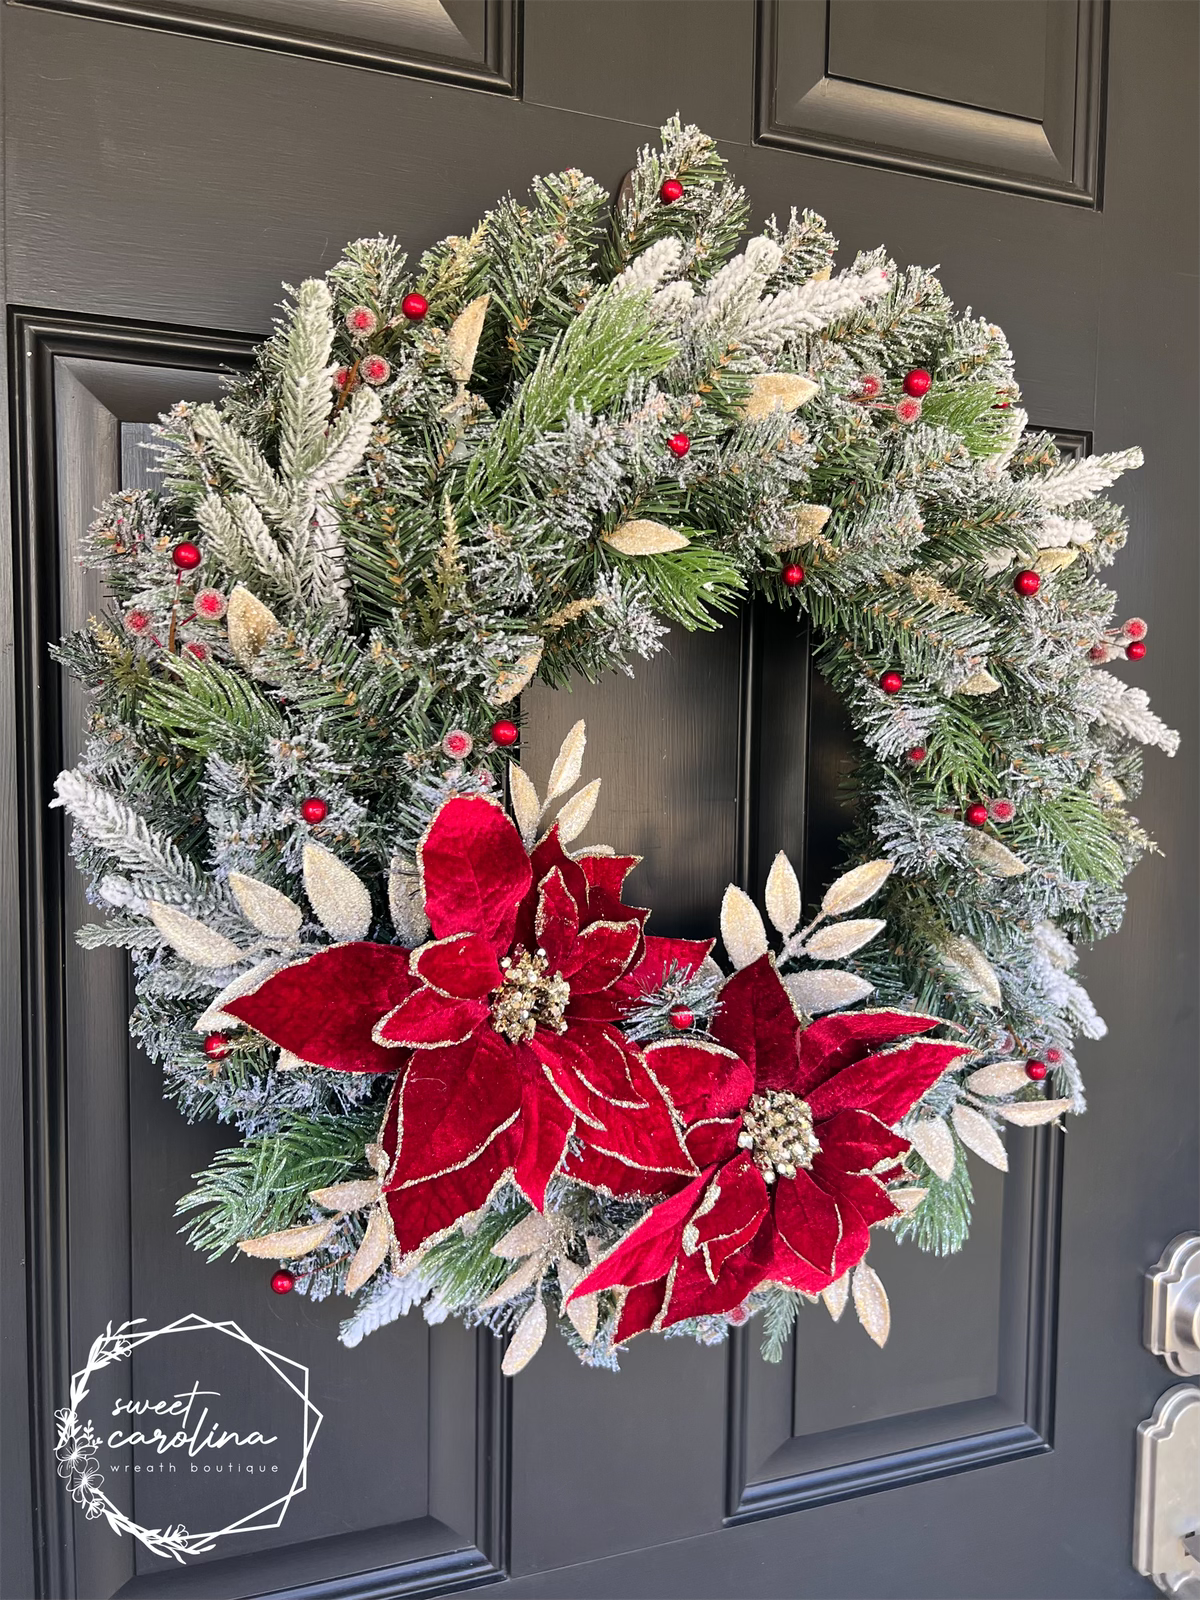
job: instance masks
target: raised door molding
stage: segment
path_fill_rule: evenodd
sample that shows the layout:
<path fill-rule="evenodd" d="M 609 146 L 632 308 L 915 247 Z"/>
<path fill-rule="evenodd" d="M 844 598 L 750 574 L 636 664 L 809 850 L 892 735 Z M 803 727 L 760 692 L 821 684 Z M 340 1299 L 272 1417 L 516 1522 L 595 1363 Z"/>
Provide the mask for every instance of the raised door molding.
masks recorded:
<path fill-rule="evenodd" d="M 311 0 L 6 0 L 12 4 L 97 17 L 115 23 L 157 29 L 443 81 L 502 94 L 519 96 L 521 0 L 334 0 L 320 7 Z"/>
<path fill-rule="evenodd" d="M 1107 0 L 890 0 L 757 0 L 758 143 L 1098 208 L 1100 204 L 1107 49 Z"/>

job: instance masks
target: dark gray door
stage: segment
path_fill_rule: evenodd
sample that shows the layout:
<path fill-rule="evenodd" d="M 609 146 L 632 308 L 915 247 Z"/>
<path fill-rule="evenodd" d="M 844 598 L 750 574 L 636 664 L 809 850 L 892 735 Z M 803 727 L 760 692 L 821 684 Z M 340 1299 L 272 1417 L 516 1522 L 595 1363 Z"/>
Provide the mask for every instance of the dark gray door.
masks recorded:
<path fill-rule="evenodd" d="M 1117 572 L 1124 606 L 1155 625 L 1142 679 L 1173 726 L 1195 728 L 1195 5 L 1185 0 L 621 0 L 11 0 L 3 7 L 15 657 L 5 688 L 4 974 L 13 1000 L 4 1047 L 5 1596 L 377 1597 L 444 1593 L 484 1583 L 518 1596 L 1111 1596 L 1153 1593 L 1129 1566 L 1134 1429 L 1170 1380 L 1139 1342 L 1140 1272 L 1197 1218 L 1195 739 L 1152 771 L 1139 814 L 1167 853 L 1138 870 L 1125 931 L 1087 959 L 1112 1031 L 1085 1052 L 1092 1108 L 1070 1131 L 1017 1134 L 1008 1180 L 976 1168 L 977 1220 L 968 1250 L 945 1263 L 881 1242 L 895 1328 L 886 1350 L 812 1312 L 779 1367 L 760 1363 L 752 1335 L 723 1349 L 648 1339 L 629 1352 L 621 1378 L 582 1369 L 558 1340 L 512 1385 L 499 1377 L 492 1341 L 405 1318 L 350 1351 L 336 1343 L 338 1306 L 272 1297 L 253 1263 L 204 1267 L 173 1232 L 172 1204 L 221 1140 L 220 1129 L 183 1126 L 125 1037 L 126 977 L 118 958 L 80 952 L 69 937 L 84 913 L 47 786 L 76 740 L 81 706 L 58 682 L 45 645 L 90 606 L 73 554 L 94 502 L 135 475 L 144 427 L 175 396 L 202 397 L 268 328 L 279 285 L 329 266 L 344 238 L 393 230 L 413 249 L 464 226 L 535 173 L 576 164 L 615 188 L 637 148 L 676 108 L 719 138 L 760 214 L 805 204 L 825 213 L 847 252 L 885 242 L 899 259 L 940 264 L 949 292 L 1007 328 L 1033 421 L 1085 446 L 1145 445 L 1148 466 L 1120 486 L 1136 532 Z M 755 882 L 780 845 L 807 862 L 810 888 L 829 871 L 843 752 L 836 709 L 809 680 L 806 639 L 773 617 L 748 614 L 716 636 L 681 638 L 635 681 L 526 700 L 531 761 L 544 768 L 565 724 L 584 714 L 606 789 L 602 836 L 645 855 L 639 887 L 662 933 L 710 929 L 727 879 Z M 225 1319 L 307 1367 L 324 1420 L 304 1491 L 278 1530 L 240 1535 L 181 1570 L 76 1514 L 54 1475 L 53 1409 L 103 1324 L 136 1314 L 157 1325 L 192 1311 Z M 181 1515 L 147 1478 L 131 1488 L 138 1521 Z"/>

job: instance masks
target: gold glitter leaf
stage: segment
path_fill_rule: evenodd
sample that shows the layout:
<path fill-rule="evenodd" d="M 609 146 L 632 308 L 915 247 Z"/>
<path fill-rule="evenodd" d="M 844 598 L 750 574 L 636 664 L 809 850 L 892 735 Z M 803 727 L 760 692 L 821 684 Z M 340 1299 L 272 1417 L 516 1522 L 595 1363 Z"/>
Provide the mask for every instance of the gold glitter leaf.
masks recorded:
<path fill-rule="evenodd" d="M 374 1172 L 382 1178 L 386 1175 L 390 1162 L 387 1152 L 381 1145 L 372 1142 L 367 1144 L 364 1151 L 366 1159 Z"/>
<path fill-rule="evenodd" d="M 1054 1100 L 1031 1100 L 998 1107 L 998 1113 L 1006 1122 L 1019 1126 L 1035 1126 L 1053 1121 L 1058 1117 L 1072 1108 L 1072 1101 L 1068 1098 Z"/>
<path fill-rule="evenodd" d="M 472 376 L 475 359 L 491 295 L 485 293 L 470 302 L 456 317 L 447 333 L 442 349 L 443 364 L 450 377 L 459 383 L 465 384 Z"/>
<path fill-rule="evenodd" d="M 1028 865 L 1005 845 L 989 834 L 976 830 L 970 830 L 967 840 L 968 853 L 976 864 L 991 875 L 999 877 L 1013 877 L 1022 875 L 1029 870 Z"/>
<path fill-rule="evenodd" d="M 792 508 L 789 514 L 791 518 L 796 542 L 802 543 L 810 540 L 821 533 L 832 514 L 831 507 L 819 504 L 803 504 Z"/>
<path fill-rule="evenodd" d="M 819 929 L 810 936 L 803 947 L 804 953 L 811 958 L 822 960 L 835 960 L 844 958 L 874 939 L 887 924 L 881 919 L 853 919 Z"/>
<path fill-rule="evenodd" d="M 490 1294 L 479 1302 L 478 1310 L 498 1308 L 538 1282 L 544 1272 L 546 1263 L 544 1253 L 537 1250 L 530 1255 Z"/>
<path fill-rule="evenodd" d="M 957 686 L 956 693 L 977 696 L 988 695 L 999 690 L 1002 686 L 998 680 L 985 670 L 980 670 L 970 676 L 963 682 Z"/>
<path fill-rule="evenodd" d="M 534 1211 L 524 1217 L 505 1233 L 492 1247 L 492 1253 L 498 1256 L 513 1259 L 522 1258 L 546 1246 L 550 1240 L 551 1226 L 547 1218 L 540 1212 Z"/>
<path fill-rule="evenodd" d="M 281 957 L 274 957 L 257 964 L 248 971 L 239 975 L 218 994 L 193 1024 L 195 1031 L 202 1034 L 242 1026 L 240 1019 L 223 1011 L 223 1006 L 228 1002 L 253 992 L 268 977 L 278 970 L 283 963 Z"/>
<path fill-rule="evenodd" d="M 836 879 L 826 892 L 820 909 L 827 916 L 840 916 L 862 904 L 879 890 L 892 871 L 893 863 L 887 859 L 877 859 L 859 865 Z"/>
<path fill-rule="evenodd" d="M 543 646 L 540 642 L 534 649 L 519 658 L 513 666 L 498 673 L 488 698 L 489 704 L 493 706 L 503 705 L 521 693 L 528 685 L 536 673 L 543 653 Z"/>
<path fill-rule="evenodd" d="M 387 1258 L 390 1249 L 391 1239 L 386 1212 L 380 1204 L 372 1210 L 363 1239 L 348 1269 L 345 1284 L 345 1293 L 352 1294 L 366 1284 Z"/>
<path fill-rule="evenodd" d="M 965 1086 L 973 1093 L 988 1096 L 996 1096 L 1012 1094 L 1029 1083 L 1023 1061 L 1006 1060 L 987 1065 L 971 1073 L 965 1081 Z"/>
<path fill-rule="evenodd" d="M 275 938 L 292 939 L 299 932 L 303 919 L 302 909 L 286 895 L 260 880 L 231 870 L 228 881 L 241 910 L 249 922 L 260 931 Z"/>
<path fill-rule="evenodd" d="M 880 1279 L 873 1269 L 864 1260 L 854 1269 L 852 1283 L 854 1306 L 860 1322 L 873 1341 L 881 1348 L 885 1345 L 890 1331 L 890 1308 L 886 1292 Z"/>
<path fill-rule="evenodd" d="M 828 969 L 788 975 L 782 981 L 797 1009 L 811 1016 L 820 1015 L 852 1005 L 866 998 L 873 992 L 874 986 L 862 977 L 837 969 Z"/>
<path fill-rule="evenodd" d="M 256 1238 L 242 1239 L 238 1245 L 239 1250 L 252 1257 L 267 1259 L 285 1259 L 303 1256 L 317 1248 L 329 1238 L 335 1226 L 335 1218 L 317 1223 L 273 1232 Z"/>
<path fill-rule="evenodd" d="M 768 952 L 766 929 L 761 916 L 753 902 L 741 889 L 731 885 L 726 888 L 721 907 L 720 922 L 722 939 L 734 969 L 741 970 Z"/>
<path fill-rule="evenodd" d="M 305 890 L 313 910 L 324 927 L 337 940 L 347 942 L 364 939 L 370 927 L 372 912 L 369 892 L 359 877 L 330 851 L 311 841 L 304 845 L 302 861 Z"/>
<path fill-rule="evenodd" d="M 428 918 L 425 911 L 420 879 L 414 867 L 398 854 L 390 863 L 388 882 L 389 909 L 393 926 L 402 943 L 411 948 L 425 940 L 430 930 Z"/>
<path fill-rule="evenodd" d="M 598 1294 L 594 1293 L 587 1294 L 567 1303 L 567 1298 L 583 1277 L 586 1269 L 564 1257 L 559 1259 L 557 1266 L 560 1289 L 567 1317 L 584 1343 L 591 1343 L 597 1331 L 599 1312 Z"/>
<path fill-rule="evenodd" d="M 240 583 L 235 585 L 229 597 L 226 614 L 227 635 L 234 658 L 244 667 L 249 667 L 261 652 L 270 636 L 279 626 L 278 620 L 266 605 Z"/>
<path fill-rule="evenodd" d="M 1078 547 L 1064 547 L 1041 550 L 1033 563 L 1033 569 L 1041 575 L 1048 575 L 1063 570 L 1069 566 L 1078 558 L 1080 551 Z"/>
<path fill-rule="evenodd" d="M 313 1063 L 306 1062 L 302 1057 L 284 1048 L 280 1048 L 277 1059 L 277 1069 L 281 1071 L 290 1071 L 301 1070 L 312 1067 Z"/>
<path fill-rule="evenodd" d="M 638 519 L 623 524 L 611 532 L 603 535 L 603 542 L 626 556 L 644 556 L 681 550 L 691 543 L 685 535 L 658 522 L 646 519 Z"/>
<path fill-rule="evenodd" d="M 794 412 L 817 392 L 819 385 L 810 379 L 792 374 L 768 373 L 758 375 L 751 380 L 749 393 L 742 405 L 742 415 L 745 420 L 758 420 L 774 412 Z"/>
<path fill-rule="evenodd" d="M 839 1321 L 845 1309 L 849 1297 L 850 1281 L 848 1273 L 844 1273 L 821 1291 L 821 1297 L 833 1321 Z"/>
<path fill-rule="evenodd" d="M 1001 1008 L 1002 996 L 998 978 L 990 963 L 974 943 L 961 934 L 942 934 L 935 948 L 943 966 L 967 993 L 976 997 L 991 1008 Z"/>
<path fill-rule="evenodd" d="M 956 1154 L 953 1136 L 946 1122 L 940 1117 L 920 1119 L 904 1125 L 902 1132 L 925 1163 L 942 1182 L 949 1181 L 955 1166 Z"/>
<path fill-rule="evenodd" d="M 905 1186 L 888 1190 L 888 1198 L 898 1209 L 903 1215 L 908 1215 L 916 1209 L 924 1199 L 928 1192 L 927 1188 L 916 1186 Z"/>
<path fill-rule="evenodd" d="M 533 847 L 542 806 L 533 782 L 517 763 L 509 762 L 509 796 L 516 822 L 527 850 Z"/>
<path fill-rule="evenodd" d="M 983 1115 L 969 1107 L 958 1103 L 951 1114 L 955 1130 L 964 1144 L 987 1162 L 1003 1171 L 1008 1171 L 1008 1159 L 1004 1144 L 995 1130 Z"/>
<path fill-rule="evenodd" d="M 563 741 L 550 773 L 544 807 L 573 788 L 580 776 L 586 744 L 586 723 L 581 719 L 574 724 Z"/>
<path fill-rule="evenodd" d="M 310 1197 L 324 1208 L 340 1212 L 355 1212 L 375 1204 L 380 1197 L 380 1179 L 373 1178 L 351 1180 L 310 1191 Z"/>
<path fill-rule="evenodd" d="M 799 923 L 801 912 L 801 898 L 799 882 L 793 866 L 785 853 L 781 850 L 775 857 L 766 882 L 765 903 L 767 914 L 776 930 L 785 937 L 791 934 Z"/>
<path fill-rule="evenodd" d="M 600 792 L 602 779 L 597 778 L 584 787 L 563 806 L 556 819 L 561 844 L 569 843 L 585 830 L 592 818 Z"/>
<path fill-rule="evenodd" d="M 522 1370 L 537 1352 L 543 1342 L 547 1325 L 547 1313 L 544 1301 L 539 1297 L 529 1306 L 517 1326 L 502 1361 L 502 1371 L 505 1376 L 512 1377 Z"/>
<path fill-rule="evenodd" d="M 231 941 L 199 921 L 165 904 L 151 900 L 146 902 L 151 918 L 158 929 L 177 952 L 195 966 L 215 968 L 231 966 L 241 962 L 245 954 Z"/>

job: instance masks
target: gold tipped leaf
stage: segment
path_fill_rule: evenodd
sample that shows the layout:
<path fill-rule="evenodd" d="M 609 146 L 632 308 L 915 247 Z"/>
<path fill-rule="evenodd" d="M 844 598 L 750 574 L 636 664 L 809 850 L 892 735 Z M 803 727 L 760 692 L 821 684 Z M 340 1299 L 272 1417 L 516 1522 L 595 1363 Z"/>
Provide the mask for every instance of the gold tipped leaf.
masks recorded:
<path fill-rule="evenodd" d="M 293 1259 L 307 1254 L 321 1245 L 331 1236 L 336 1221 L 332 1218 L 322 1222 L 273 1232 L 259 1237 L 240 1240 L 238 1246 L 239 1250 L 252 1257 L 266 1259 Z"/>
<path fill-rule="evenodd" d="M 1064 1113 L 1070 1111 L 1073 1103 L 1070 1099 L 1030 1100 L 997 1107 L 998 1114 L 1008 1123 L 1019 1126 L 1035 1126 L 1054 1121 Z"/>
<path fill-rule="evenodd" d="M 226 614 L 227 637 L 234 657 L 244 667 L 249 667 L 261 652 L 271 635 L 279 626 L 278 620 L 266 605 L 240 583 L 235 585 L 229 597 Z"/>
<path fill-rule="evenodd" d="M 811 379 L 797 375 L 780 373 L 759 374 L 751 380 L 749 392 L 741 407 L 742 418 L 749 421 L 757 420 L 775 412 L 793 413 L 817 392 L 819 385 Z"/>
<path fill-rule="evenodd" d="M 313 910 L 324 927 L 338 941 L 349 942 L 364 939 L 371 925 L 372 909 L 369 892 L 359 877 L 330 851 L 312 841 L 305 843 L 302 859 L 305 890 Z"/>
<path fill-rule="evenodd" d="M 839 1321 L 847 1305 L 850 1288 L 850 1273 L 844 1273 L 819 1293 L 833 1321 Z"/>
<path fill-rule="evenodd" d="M 429 932 L 429 922 L 425 910 L 420 878 L 413 865 L 398 854 L 391 860 L 388 881 L 388 897 L 391 920 L 401 942 L 411 948 L 425 940 Z"/>
<path fill-rule="evenodd" d="M 855 1004 L 867 998 L 874 990 L 874 986 L 864 978 L 838 969 L 828 969 L 787 975 L 782 981 L 796 1009 L 814 1017 Z"/>
<path fill-rule="evenodd" d="M 580 776 L 586 744 L 586 723 L 581 719 L 574 724 L 564 739 L 551 770 L 548 782 L 545 802 L 546 806 L 573 788 Z"/>
<path fill-rule="evenodd" d="M 891 1201 L 903 1215 L 909 1215 L 921 1204 L 928 1192 L 927 1188 L 916 1186 L 905 1186 L 888 1190 L 888 1197 Z"/>
<path fill-rule="evenodd" d="M 519 658 L 513 666 L 499 672 L 487 700 L 491 706 L 503 705 L 521 693 L 532 680 L 539 667 L 544 647 L 540 642 L 535 648 Z"/>
<path fill-rule="evenodd" d="M 545 1258 L 540 1250 L 530 1255 L 489 1295 L 479 1302 L 479 1309 L 492 1309 L 504 1304 L 529 1288 L 540 1279 L 545 1268 Z"/>
<path fill-rule="evenodd" d="M 611 532 L 603 535 L 603 542 L 623 554 L 630 556 L 644 556 L 680 550 L 688 546 L 690 541 L 686 536 L 656 521 L 641 519 L 623 524 Z"/>
<path fill-rule="evenodd" d="M 738 887 L 729 885 L 723 898 L 720 915 L 721 936 L 726 950 L 735 969 L 739 971 L 767 953 L 768 943 L 764 922 L 753 901 Z"/>
<path fill-rule="evenodd" d="M 537 827 L 542 807 L 534 784 L 518 763 L 509 762 L 509 798 L 518 829 L 527 850 L 532 848 L 536 837 Z"/>
<path fill-rule="evenodd" d="M 446 336 L 442 349 L 443 364 L 450 377 L 460 384 L 467 384 L 473 373 L 474 363 L 491 296 L 485 293 L 472 300 L 454 320 Z"/>
<path fill-rule="evenodd" d="M 872 1340 L 881 1348 L 886 1344 L 890 1330 L 890 1308 L 887 1295 L 879 1276 L 866 1262 L 862 1260 L 854 1270 L 852 1281 L 853 1300 L 858 1319 Z"/>
<path fill-rule="evenodd" d="M 979 670 L 957 686 L 956 693 L 974 696 L 988 695 L 999 690 L 1002 686 L 998 680 L 985 670 Z"/>
<path fill-rule="evenodd" d="M 375 1204 L 380 1196 L 380 1179 L 373 1178 L 351 1180 L 310 1191 L 310 1198 L 327 1209 L 339 1212 L 355 1212 Z"/>
<path fill-rule="evenodd" d="M 968 853 L 974 862 L 990 875 L 1000 877 L 1013 877 L 1022 875 L 1029 870 L 1028 865 L 1005 845 L 991 835 L 972 828 L 968 833 L 967 842 Z"/>
<path fill-rule="evenodd" d="M 548 1245 L 552 1227 L 547 1218 L 540 1212 L 532 1211 L 513 1226 L 492 1246 L 492 1254 L 511 1259 L 522 1258 Z"/>
<path fill-rule="evenodd" d="M 940 938 L 935 948 L 942 965 L 966 993 L 971 994 L 993 1009 L 1001 1008 L 1002 995 L 998 977 L 984 955 L 972 941 L 961 935 L 946 933 Z"/>
<path fill-rule="evenodd" d="M 801 895 L 799 881 L 788 856 L 782 850 L 777 853 L 767 878 L 765 893 L 765 905 L 768 916 L 776 930 L 786 938 L 794 931 L 799 923 L 801 914 Z"/>
<path fill-rule="evenodd" d="M 952 1176 L 956 1159 L 956 1153 L 953 1136 L 946 1122 L 940 1117 L 923 1118 L 904 1125 L 902 1135 L 908 1139 L 919 1156 L 941 1181 L 946 1182 Z"/>
<path fill-rule="evenodd" d="M 951 1114 L 954 1128 L 964 1145 L 990 1164 L 1002 1171 L 1008 1171 L 1008 1159 L 1004 1145 L 997 1132 L 982 1114 L 960 1103 L 954 1107 Z"/>
<path fill-rule="evenodd" d="M 391 1246 L 391 1237 L 386 1210 L 378 1204 L 371 1213 L 363 1239 L 348 1269 L 345 1284 L 345 1294 L 355 1294 L 375 1273 L 388 1257 Z"/>
<path fill-rule="evenodd" d="M 208 968 L 226 967 L 240 963 L 245 957 L 243 951 L 229 939 L 209 928 L 203 923 L 166 904 L 151 900 L 146 902 L 152 921 L 176 952 L 196 966 Z"/>
<path fill-rule="evenodd" d="M 258 930 L 275 938 L 292 939 L 298 934 L 303 921 L 302 909 L 286 895 L 260 880 L 231 870 L 228 880 L 232 891 L 244 916 Z"/>
<path fill-rule="evenodd" d="M 1049 575 L 1063 570 L 1068 567 L 1078 558 L 1081 550 L 1077 547 L 1050 548 L 1040 551 L 1033 563 L 1033 569 L 1041 575 Z"/>
<path fill-rule="evenodd" d="M 521 1371 L 535 1355 L 543 1342 L 547 1325 L 547 1313 L 544 1301 L 539 1296 L 528 1308 L 515 1329 L 502 1362 L 502 1373 L 511 1378 Z"/>
<path fill-rule="evenodd" d="M 561 843 L 568 844 L 585 830 L 592 818 L 600 794 L 602 780 L 597 778 L 585 786 L 562 807 L 556 818 Z"/>
<path fill-rule="evenodd" d="M 861 864 L 837 878 L 826 892 L 822 902 L 821 911 L 827 916 L 841 916 L 860 905 L 877 893 L 892 872 L 893 864 L 889 859 L 878 859 Z"/>
<path fill-rule="evenodd" d="M 965 1087 L 973 1093 L 986 1096 L 998 1096 L 1011 1094 L 1026 1086 L 1029 1081 L 1023 1061 L 1006 1060 L 989 1064 L 971 1073 L 965 1080 Z"/>
<path fill-rule="evenodd" d="M 813 959 L 826 960 L 843 959 L 875 938 L 887 924 L 883 919 L 864 918 L 849 920 L 819 929 L 810 936 L 803 946 L 804 953 Z"/>

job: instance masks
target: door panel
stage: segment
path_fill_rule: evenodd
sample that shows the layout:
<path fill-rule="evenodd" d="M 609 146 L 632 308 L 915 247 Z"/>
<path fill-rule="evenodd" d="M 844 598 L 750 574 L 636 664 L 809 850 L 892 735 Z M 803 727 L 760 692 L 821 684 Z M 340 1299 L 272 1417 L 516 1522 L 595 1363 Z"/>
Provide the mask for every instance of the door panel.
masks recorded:
<path fill-rule="evenodd" d="M 1085 1050 L 1093 1106 L 1070 1132 L 1015 1135 L 1006 1180 L 974 1163 L 975 1226 L 966 1251 L 942 1262 L 881 1237 L 873 1252 L 894 1307 L 888 1348 L 808 1307 L 780 1364 L 762 1364 L 754 1327 L 717 1349 L 680 1339 L 635 1341 L 619 1376 L 584 1369 L 554 1340 L 514 1384 L 500 1379 L 494 1340 L 406 1318 L 347 1351 L 334 1338 L 343 1307 L 267 1295 L 260 1265 L 205 1266 L 176 1235 L 172 1207 L 223 1133 L 184 1125 L 125 1036 L 126 977 L 118 957 L 79 951 L 70 934 L 89 914 L 48 799 L 51 778 L 76 741 L 83 704 L 48 661 L 44 646 L 95 602 L 71 556 L 96 499 L 145 471 L 144 424 L 180 394 L 205 395 L 268 326 L 279 283 L 330 265 L 344 237 L 386 229 L 417 251 L 541 171 L 576 164 L 615 188 L 636 150 L 676 108 L 720 137 L 757 216 L 811 204 L 843 239 L 843 260 L 883 239 L 900 260 L 940 261 L 948 291 L 1006 326 L 1031 414 L 1104 449 L 1141 439 L 1150 463 L 1124 487 L 1135 535 L 1117 573 L 1123 603 L 1155 624 L 1142 678 L 1174 725 L 1194 725 L 1195 639 L 1191 375 L 1196 257 L 1193 4 L 887 0 L 525 0 L 460 0 L 376 4 L 289 0 L 57 0 L 0 7 L 6 47 L 7 274 L 10 328 L 14 408 L 20 805 L 10 865 L 20 871 L 24 1080 L 5 1085 L 26 1142 L 6 1163 L 6 1251 L 20 1245 L 27 1193 L 30 1320 L 8 1342 L 29 1361 L 6 1392 L 5 1471 L 12 1596 L 374 1596 L 441 1593 L 490 1582 L 516 1595 L 1132 1595 L 1150 1592 L 1127 1564 L 1133 1430 L 1166 1380 L 1137 1342 L 1138 1273 L 1195 1213 L 1195 744 L 1153 766 L 1138 810 L 1169 856 L 1135 875 L 1128 930 L 1086 960 L 1113 1032 Z M 630 899 L 653 905 L 656 931 L 711 935 L 727 881 L 759 891 L 775 850 L 787 849 L 813 897 L 835 869 L 850 754 L 837 706 L 809 670 L 807 633 L 779 614 L 750 605 L 716 634 L 679 636 L 632 678 L 525 695 L 523 756 L 541 783 L 563 732 L 581 715 L 590 729 L 586 773 L 605 782 L 590 838 L 642 854 Z M 233 1541 L 178 1571 L 80 1518 L 58 1496 L 49 1423 L 73 1364 L 109 1317 L 168 1317 L 225 1314 L 310 1368 L 323 1421 L 306 1490 L 278 1530 Z M 29 1394 L 38 1544 L 23 1546 L 21 1408 Z M 157 1515 L 154 1486 L 133 1484 L 140 1519 Z"/>

